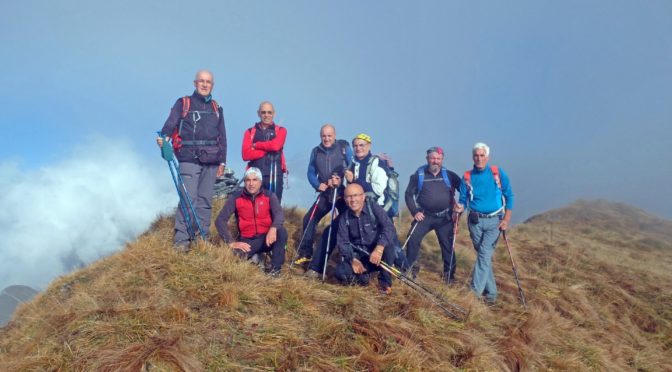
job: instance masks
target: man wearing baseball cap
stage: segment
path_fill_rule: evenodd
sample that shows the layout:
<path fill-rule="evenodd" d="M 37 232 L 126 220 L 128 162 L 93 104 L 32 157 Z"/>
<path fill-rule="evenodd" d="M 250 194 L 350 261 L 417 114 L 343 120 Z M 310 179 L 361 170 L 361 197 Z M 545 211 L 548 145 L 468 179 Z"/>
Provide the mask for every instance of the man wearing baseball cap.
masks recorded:
<path fill-rule="evenodd" d="M 407 251 L 407 260 L 413 271 L 414 277 L 420 269 L 416 262 L 419 256 L 420 245 L 423 238 L 429 231 L 434 230 L 436 234 L 441 248 L 443 263 L 443 273 L 442 277 L 445 283 L 451 283 L 454 279 L 456 263 L 452 245 L 453 235 L 453 211 L 460 213 L 463 209 L 455 204 L 455 190 L 460 188 L 461 180 L 457 174 L 443 167 L 444 151 L 439 147 L 431 147 L 426 152 L 426 158 L 427 164 L 420 167 L 411 176 L 405 194 L 406 204 L 414 219 L 410 232 Z"/>

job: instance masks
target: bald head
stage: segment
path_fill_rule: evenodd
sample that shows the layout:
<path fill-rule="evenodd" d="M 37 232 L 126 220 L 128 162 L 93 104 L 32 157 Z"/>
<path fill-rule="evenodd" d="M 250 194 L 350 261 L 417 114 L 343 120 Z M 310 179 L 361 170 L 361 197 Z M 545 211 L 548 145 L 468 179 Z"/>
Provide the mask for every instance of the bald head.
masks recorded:
<path fill-rule="evenodd" d="M 344 198 L 348 207 L 355 215 L 359 216 L 362 210 L 364 205 L 365 197 L 364 191 L 361 185 L 357 184 L 349 184 L 345 189 L 344 194 Z"/>
<path fill-rule="evenodd" d="M 326 124 L 321 127 L 320 134 L 321 142 L 324 148 L 330 148 L 335 142 L 336 138 L 336 134 L 334 126 L 331 124 Z"/>
<path fill-rule="evenodd" d="M 200 70 L 195 74 L 194 85 L 198 94 L 205 97 L 210 95 L 214 86 L 214 78 L 211 72 L 207 70 Z"/>

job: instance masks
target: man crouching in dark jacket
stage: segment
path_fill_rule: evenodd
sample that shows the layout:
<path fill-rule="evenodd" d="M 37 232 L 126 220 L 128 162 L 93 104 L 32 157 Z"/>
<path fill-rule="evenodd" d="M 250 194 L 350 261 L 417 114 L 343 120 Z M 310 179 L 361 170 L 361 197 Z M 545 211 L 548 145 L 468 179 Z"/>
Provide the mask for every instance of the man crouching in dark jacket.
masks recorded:
<path fill-rule="evenodd" d="M 391 220 L 379 205 L 366 200 L 363 188 L 358 184 L 351 184 L 344 190 L 344 196 L 348 209 L 339 219 L 339 226 L 337 238 L 337 246 L 341 255 L 341 261 L 335 269 L 335 276 L 342 284 L 356 283 L 362 285 L 368 285 L 370 271 L 380 271 L 379 278 L 379 291 L 384 294 L 391 293 L 392 278 L 388 272 L 379 268 L 382 261 L 392 266 L 395 256 L 395 248 L 392 243 L 395 230 Z M 367 255 L 352 247 L 356 246 L 370 253 Z"/>
<path fill-rule="evenodd" d="M 271 270 L 269 274 L 274 277 L 278 276 L 285 259 L 285 247 L 288 237 L 287 232 L 283 226 L 284 218 L 282 209 L 275 194 L 270 193 L 261 188 L 262 180 L 261 170 L 252 166 L 244 173 L 244 189 L 231 195 L 227 200 L 216 220 L 215 224 L 221 238 L 233 249 L 235 253 L 244 256 L 249 259 L 255 254 L 261 252 L 272 252 Z M 227 226 L 230 216 L 235 213 L 240 234 L 238 240 L 233 242 Z"/>

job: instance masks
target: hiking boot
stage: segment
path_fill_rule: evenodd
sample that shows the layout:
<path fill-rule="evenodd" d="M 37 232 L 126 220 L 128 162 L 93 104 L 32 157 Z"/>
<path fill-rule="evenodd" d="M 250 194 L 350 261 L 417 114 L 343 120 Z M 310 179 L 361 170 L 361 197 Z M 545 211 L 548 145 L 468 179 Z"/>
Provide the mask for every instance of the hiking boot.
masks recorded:
<path fill-rule="evenodd" d="M 280 278 L 281 274 L 281 270 L 279 269 L 273 269 L 266 273 L 269 278 L 276 279 Z"/>
<path fill-rule="evenodd" d="M 314 270 L 313 270 L 310 269 L 305 272 L 304 277 L 311 279 L 317 280 L 321 278 L 321 274 Z"/>
<path fill-rule="evenodd" d="M 190 252 L 190 245 L 188 241 L 183 242 L 175 243 L 174 248 L 177 253 L 186 254 Z"/>
<path fill-rule="evenodd" d="M 378 289 L 380 294 L 386 295 L 390 295 L 392 292 L 392 288 L 389 286 L 382 284 L 384 285 L 380 285 Z"/>
<path fill-rule="evenodd" d="M 311 261 L 311 257 L 299 257 L 294 261 L 294 265 L 300 266 L 308 263 Z"/>

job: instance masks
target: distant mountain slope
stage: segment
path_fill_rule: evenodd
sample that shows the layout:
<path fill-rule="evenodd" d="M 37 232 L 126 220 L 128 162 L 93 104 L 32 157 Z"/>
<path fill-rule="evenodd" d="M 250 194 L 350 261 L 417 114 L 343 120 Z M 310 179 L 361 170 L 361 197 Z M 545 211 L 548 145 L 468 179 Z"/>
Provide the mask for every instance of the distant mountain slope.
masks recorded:
<path fill-rule="evenodd" d="M 38 292 L 30 287 L 22 285 L 14 285 L 3 289 L 0 293 L 0 327 L 5 325 L 9 321 L 17 306 L 32 299 Z"/>
<path fill-rule="evenodd" d="M 664 239 L 666 232 L 650 225 L 666 222 L 621 205 L 582 202 L 532 218 L 509 233 L 528 303 L 527 311 L 520 306 L 507 252 L 501 241 L 495 255 L 496 276 L 501 292 L 499 305 L 490 309 L 471 296 L 467 284 L 474 257 L 462 218 L 458 242 L 458 286 L 446 287 L 439 283 L 436 240 L 431 236 L 423 245 L 421 283 L 438 291 L 449 300 L 471 310 L 466 322 L 453 321 L 423 298 L 396 282 L 391 296 L 379 295 L 375 288 L 346 287 L 310 281 L 286 271 L 279 280 L 268 279 L 255 266 L 237 260 L 226 247 L 203 243 L 189 255 L 175 254 L 170 248 L 172 225 L 169 218 L 158 219 L 153 228 L 121 252 L 56 281 L 28 305 L 21 307 L 13 320 L 0 331 L 0 364 L 9 370 L 213 370 L 572 370 L 672 370 L 672 276 L 669 272 L 671 254 Z M 291 208 L 287 212 L 290 236 L 288 259 L 298 238 L 301 212 Z M 639 223 L 648 227 L 630 230 Z"/>

